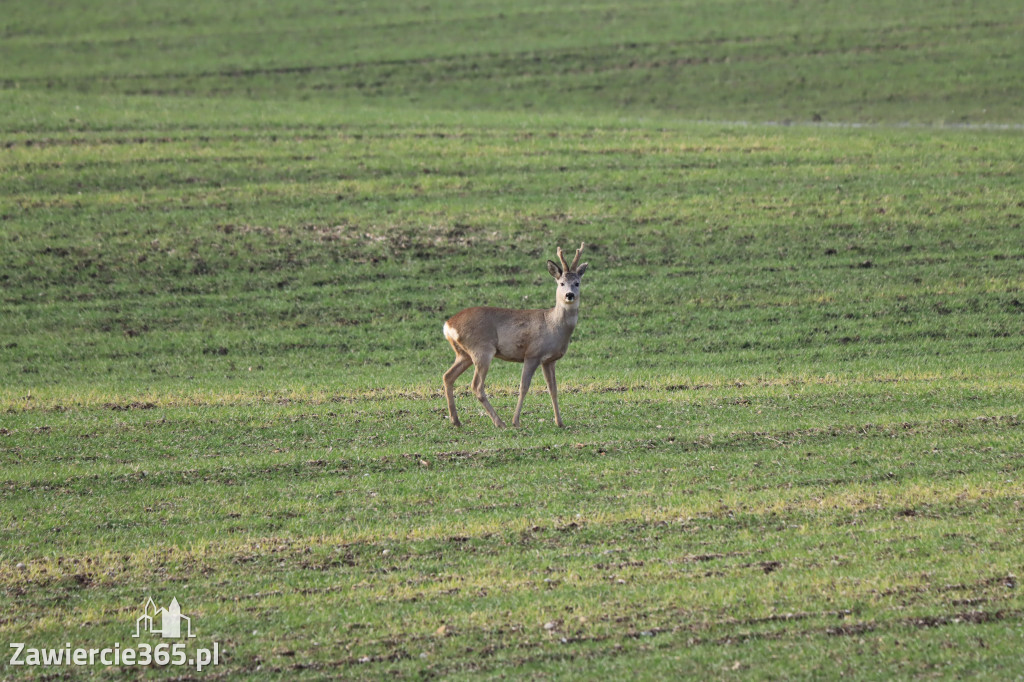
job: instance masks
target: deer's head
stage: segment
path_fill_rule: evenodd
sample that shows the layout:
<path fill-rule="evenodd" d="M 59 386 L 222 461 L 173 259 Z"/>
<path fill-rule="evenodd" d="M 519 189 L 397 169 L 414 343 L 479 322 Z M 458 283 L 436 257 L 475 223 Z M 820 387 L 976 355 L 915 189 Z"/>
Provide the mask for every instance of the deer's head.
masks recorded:
<path fill-rule="evenodd" d="M 558 285 L 556 300 L 559 305 L 577 306 L 579 302 L 579 297 L 581 278 L 588 267 L 588 263 L 579 264 L 579 260 L 585 244 L 581 243 L 580 248 L 576 250 L 575 256 L 571 264 L 567 264 L 561 248 L 556 249 L 562 267 L 550 260 L 546 263 L 550 274 L 556 279 Z"/>

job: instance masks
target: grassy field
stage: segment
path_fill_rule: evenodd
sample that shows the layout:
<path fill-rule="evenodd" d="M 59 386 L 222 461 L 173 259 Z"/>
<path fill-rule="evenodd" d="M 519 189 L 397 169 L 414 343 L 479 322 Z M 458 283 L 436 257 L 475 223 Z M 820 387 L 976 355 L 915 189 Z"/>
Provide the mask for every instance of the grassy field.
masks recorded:
<path fill-rule="evenodd" d="M 654 111 L 690 119 L 780 121 L 995 122 L 1021 124 L 1024 103 L 1019 95 L 1024 56 L 1019 47 L 1023 20 L 1018 3 L 1001 0 L 865 0 L 861 2 L 772 0 L 653 0 L 631 3 L 611 1 L 550 3 L 539 0 L 441 0 L 420 4 L 387 0 L 370 4 L 279 1 L 255 9 L 226 7 L 197 0 L 152 0 L 141 3 L 68 3 L 48 14 L 28 2 L 5 8 L 0 56 L 7 90 L 58 91 L 63 97 L 98 93 L 221 98 L 240 95 L 252 100 L 324 101 L 335 105 L 335 121 L 344 117 L 337 108 L 369 103 L 401 108 L 596 113 L 618 111 L 646 115 Z"/>
<path fill-rule="evenodd" d="M 4 656 L 3 679 L 383 678 L 768 679 L 1020 678 L 1022 629 L 1024 327 L 1021 10 L 1011 2 L 834 2 L 544 3 L 268 3 L 256 11 L 195 2 L 4 7 L 0 34 L 0 639 L 37 648 L 140 647 L 132 633 L 148 596 L 164 607 L 176 597 L 197 634 L 186 650 L 220 644 L 221 662 L 199 673 L 187 666 L 15 666 Z M 465 427 L 447 424 L 440 378 L 453 359 L 440 325 L 466 306 L 550 307 L 555 292 L 544 261 L 587 241 L 580 324 L 558 369 L 564 429 L 555 428 L 541 380 L 525 403 L 523 429 L 495 430 L 461 378 L 457 398 Z M 493 404 L 507 421 L 514 409 L 520 366 L 497 362 L 488 377 Z"/>

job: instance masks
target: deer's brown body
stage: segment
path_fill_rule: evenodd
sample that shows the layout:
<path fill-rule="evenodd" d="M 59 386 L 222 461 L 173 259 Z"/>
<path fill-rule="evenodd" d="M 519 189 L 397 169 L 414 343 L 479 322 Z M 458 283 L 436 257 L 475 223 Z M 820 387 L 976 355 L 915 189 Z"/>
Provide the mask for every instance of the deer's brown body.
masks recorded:
<path fill-rule="evenodd" d="M 550 309 L 521 310 L 487 307 L 468 308 L 456 314 L 444 324 L 444 334 L 456 354 L 455 361 L 443 378 L 450 419 L 455 426 L 461 425 L 455 408 L 453 387 L 456 379 L 471 365 L 475 366 L 472 389 L 497 427 L 505 426 L 487 398 L 484 383 L 492 358 L 523 363 L 521 386 L 512 425 L 519 426 L 521 410 L 533 376 L 538 366 L 542 368 L 552 402 L 556 424 L 563 427 L 558 405 L 554 363 L 564 355 L 578 320 L 580 279 L 589 264 L 577 265 L 584 246 L 582 243 L 571 265 L 567 265 L 560 247 L 558 253 L 562 268 L 548 260 L 548 270 L 558 282 L 555 307 Z"/>

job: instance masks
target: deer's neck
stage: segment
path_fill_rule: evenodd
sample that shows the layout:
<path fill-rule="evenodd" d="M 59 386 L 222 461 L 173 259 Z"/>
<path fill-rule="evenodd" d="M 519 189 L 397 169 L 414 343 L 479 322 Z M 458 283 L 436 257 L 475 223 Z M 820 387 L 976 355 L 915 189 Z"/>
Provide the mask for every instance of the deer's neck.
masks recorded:
<path fill-rule="evenodd" d="M 558 302 L 554 308 L 549 310 L 547 316 L 549 321 L 553 326 L 564 329 L 567 333 L 571 334 L 578 322 L 579 305 L 568 306 Z"/>

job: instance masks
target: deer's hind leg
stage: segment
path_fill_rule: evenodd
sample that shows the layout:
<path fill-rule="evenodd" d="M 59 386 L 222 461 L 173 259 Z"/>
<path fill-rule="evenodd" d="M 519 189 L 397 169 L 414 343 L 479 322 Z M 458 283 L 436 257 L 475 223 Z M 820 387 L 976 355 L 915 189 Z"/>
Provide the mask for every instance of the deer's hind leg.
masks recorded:
<path fill-rule="evenodd" d="M 475 366 L 474 376 L 472 382 L 472 389 L 477 398 L 482 404 L 496 427 L 504 427 L 505 423 L 500 418 L 489 401 L 485 389 L 485 380 L 493 355 L 493 351 L 485 355 L 479 355 L 472 358 L 472 361 Z"/>
<path fill-rule="evenodd" d="M 451 423 L 455 426 L 462 426 L 456 411 L 454 397 L 454 382 L 467 368 L 473 364 L 472 360 L 469 355 L 456 348 L 456 358 L 453 364 L 450 368 L 443 376 L 444 389 Z"/>

